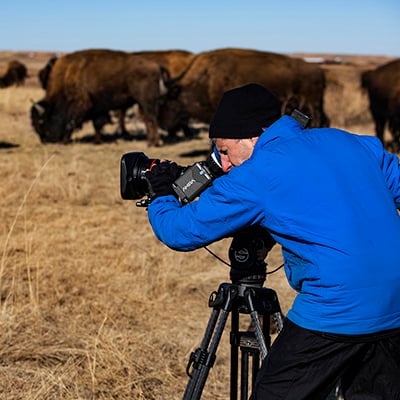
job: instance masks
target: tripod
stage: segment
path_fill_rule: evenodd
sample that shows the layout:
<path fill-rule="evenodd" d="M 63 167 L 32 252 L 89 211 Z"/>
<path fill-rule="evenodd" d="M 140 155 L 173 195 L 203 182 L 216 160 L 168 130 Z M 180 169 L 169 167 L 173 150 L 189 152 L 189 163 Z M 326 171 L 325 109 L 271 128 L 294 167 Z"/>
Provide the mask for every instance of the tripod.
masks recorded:
<path fill-rule="evenodd" d="M 184 395 L 183 400 L 195 400 L 200 399 L 210 370 L 213 366 L 216 358 L 216 352 L 229 315 L 231 313 L 231 330 L 230 335 L 231 355 L 230 378 L 230 400 L 238 400 L 239 354 L 241 349 L 240 400 L 248 399 L 250 358 L 252 359 L 251 368 L 251 385 L 254 386 L 256 376 L 260 367 L 260 360 L 265 358 L 271 344 L 271 333 L 270 316 L 274 318 L 278 333 L 282 328 L 282 316 L 280 306 L 276 292 L 271 289 L 262 287 L 266 277 L 266 264 L 263 260 L 267 253 L 263 254 L 262 260 L 246 257 L 254 251 L 254 255 L 260 249 L 252 243 L 233 240 L 230 252 L 230 257 L 236 267 L 244 260 L 251 262 L 251 268 L 232 268 L 231 273 L 232 283 L 221 283 L 217 291 L 212 292 L 209 299 L 209 307 L 213 307 L 200 347 L 191 354 L 186 369 L 189 379 Z M 250 315 L 254 331 L 248 331 L 244 332 L 239 330 L 240 314 Z M 259 316 L 263 317 L 261 325 Z M 237 242 L 241 246 L 236 246 Z"/>

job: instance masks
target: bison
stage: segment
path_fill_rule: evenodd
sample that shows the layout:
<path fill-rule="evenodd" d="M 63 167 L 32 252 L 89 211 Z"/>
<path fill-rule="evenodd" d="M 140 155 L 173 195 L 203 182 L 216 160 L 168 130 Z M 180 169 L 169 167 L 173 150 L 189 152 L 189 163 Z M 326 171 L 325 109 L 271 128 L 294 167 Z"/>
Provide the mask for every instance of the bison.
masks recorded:
<path fill-rule="evenodd" d="M 372 70 L 366 71 L 361 74 L 361 85 L 363 89 L 367 91 L 369 99 L 369 106 L 372 117 L 374 121 L 376 134 L 383 144 L 395 151 L 399 151 L 400 147 L 400 59 L 396 59 Z M 384 142 L 384 134 L 386 123 L 392 136 L 392 142 L 387 144 Z"/>
<path fill-rule="evenodd" d="M 83 123 L 90 120 L 94 122 L 96 134 L 96 143 L 101 141 L 101 127 L 109 121 L 109 112 L 113 110 L 121 110 L 125 111 L 134 104 L 138 104 L 146 127 L 148 145 L 160 145 L 160 139 L 157 121 L 157 116 L 160 99 L 167 93 L 170 80 L 169 71 L 143 56 L 117 51 L 103 49 L 93 49 L 70 53 L 59 58 L 52 67 L 47 83 L 46 97 L 31 106 L 31 121 L 42 142 L 69 142 L 73 131 L 82 127 Z"/>
<path fill-rule="evenodd" d="M 276 92 L 280 99 L 283 112 L 290 113 L 295 107 L 313 116 L 312 126 L 329 126 L 329 121 L 324 111 L 323 105 L 326 82 L 324 71 L 319 67 L 299 59 L 279 54 L 247 49 L 226 48 L 200 53 L 196 56 L 181 75 L 175 78 L 176 88 L 170 93 L 177 93 L 175 97 L 169 98 L 161 108 L 160 113 L 160 124 L 164 126 L 175 126 L 187 123 L 190 117 L 202 122 L 209 123 L 225 90 L 252 82 L 261 84 Z"/>
<path fill-rule="evenodd" d="M 27 69 L 25 65 L 20 62 L 16 60 L 12 60 L 7 63 L 3 68 L 3 72 L 0 78 L 0 88 L 8 87 L 14 85 L 18 86 L 23 85 L 27 76 Z"/>

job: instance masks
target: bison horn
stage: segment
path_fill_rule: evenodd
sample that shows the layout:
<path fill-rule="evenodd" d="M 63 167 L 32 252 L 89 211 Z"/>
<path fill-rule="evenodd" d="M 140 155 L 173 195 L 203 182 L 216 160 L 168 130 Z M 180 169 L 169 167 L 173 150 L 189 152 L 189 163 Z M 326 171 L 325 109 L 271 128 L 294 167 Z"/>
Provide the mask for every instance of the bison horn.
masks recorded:
<path fill-rule="evenodd" d="M 164 95 L 168 93 L 168 89 L 163 79 L 161 77 L 159 80 L 159 90 L 161 95 Z"/>
<path fill-rule="evenodd" d="M 43 115 L 45 112 L 45 108 L 39 104 L 37 103 L 36 102 L 33 106 L 37 111 L 39 115 Z"/>

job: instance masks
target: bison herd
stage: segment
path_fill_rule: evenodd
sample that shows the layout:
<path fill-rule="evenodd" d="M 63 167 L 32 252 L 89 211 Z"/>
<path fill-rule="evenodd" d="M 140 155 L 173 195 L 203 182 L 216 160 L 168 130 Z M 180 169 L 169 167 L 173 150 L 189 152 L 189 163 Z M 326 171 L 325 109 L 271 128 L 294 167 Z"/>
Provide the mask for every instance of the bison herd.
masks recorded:
<path fill-rule="evenodd" d="M 297 58 L 275 53 L 235 48 L 226 48 L 195 54 L 184 50 L 129 52 L 98 49 L 78 51 L 56 58 L 51 58 L 38 75 L 40 83 L 45 92 L 45 96 L 33 104 L 30 111 L 32 125 L 42 142 L 69 142 L 74 131 L 80 129 L 84 122 L 92 121 L 97 142 L 101 142 L 101 131 L 105 124 L 110 123 L 112 113 L 119 116 L 119 128 L 122 134 L 126 134 L 125 115 L 130 106 L 137 105 L 140 116 L 144 122 L 149 146 L 161 145 L 160 128 L 173 135 L 182 130 L 187 137 L 192 132 L 189 125 L 191 121 L 209 122 L 224 91 L 251 82 L 257 82 L 275 91 L 280 99 L 282 113 L 290 114 L 295 107 L 312 116 L 312 126 L 317 127 L 329 126 L 329 120 L 324 110 L 324 96 L 326 81 L 324 70 L 319 66 Z M 393 137 L 394 150 L 398 151 L 400 147 L 400 58 L 373 70 L 364 72 L 361 76 L 361 86 L 368 92 L 371 114 L 374 120 L 377 136 L 383 141 L 383 135 L 386 124 Z M 17 61 L 8 63 L 0 79 L 0 87 L 22 84 L 27 74 L 25 66 Z"/>

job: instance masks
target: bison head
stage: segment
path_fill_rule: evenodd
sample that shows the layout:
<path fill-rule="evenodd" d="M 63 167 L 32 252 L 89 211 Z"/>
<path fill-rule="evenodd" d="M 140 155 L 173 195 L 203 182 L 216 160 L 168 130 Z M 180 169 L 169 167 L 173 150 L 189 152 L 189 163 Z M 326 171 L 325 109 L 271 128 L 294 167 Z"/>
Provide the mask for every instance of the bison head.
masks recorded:
<path fill-rule="evenodd" d="M 159 103 L 158 123 L 161 128 L 167 131 L 171 134 L 173 134 L 179 130 L 182 129 L 188 125 L 190 117 L 183 104 L 179 100 L 169 98 Z"/>
<path fill-rule="evenodd" d="M 31 122 L 34 129 L 38 134 L 42 143 L 55 142 L 61 142 L 65 143 L 69 141 L 71 134 L 73 130 L 72 123 L 68 123 L 64 114 L 55 112 L 47 101 L 41 99 L 41 101 L 34 103 L 31 108 Z"/>

